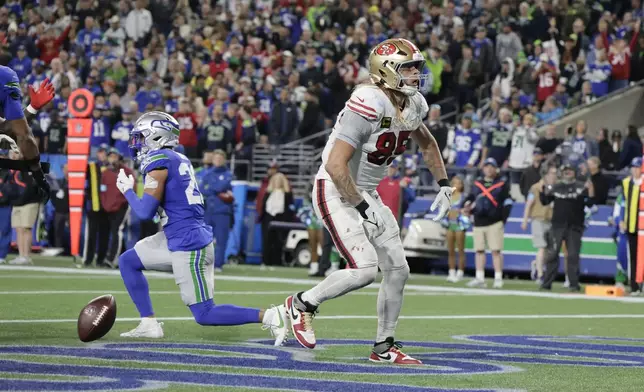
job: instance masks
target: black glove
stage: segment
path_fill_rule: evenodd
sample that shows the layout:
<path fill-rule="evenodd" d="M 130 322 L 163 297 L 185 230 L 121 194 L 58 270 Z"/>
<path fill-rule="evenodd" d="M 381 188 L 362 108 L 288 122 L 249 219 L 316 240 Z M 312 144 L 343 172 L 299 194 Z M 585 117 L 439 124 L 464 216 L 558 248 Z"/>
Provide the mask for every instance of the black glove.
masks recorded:
<path fill-rule="evenodd" d="M 35 181 L 38 186 L 38 195 L 40 200 L 42 204 L 45 204 L 49 201 L 51 189 L 49 184 L 42 170 L 37 170 L 32 172 L 32 175 Z"/>

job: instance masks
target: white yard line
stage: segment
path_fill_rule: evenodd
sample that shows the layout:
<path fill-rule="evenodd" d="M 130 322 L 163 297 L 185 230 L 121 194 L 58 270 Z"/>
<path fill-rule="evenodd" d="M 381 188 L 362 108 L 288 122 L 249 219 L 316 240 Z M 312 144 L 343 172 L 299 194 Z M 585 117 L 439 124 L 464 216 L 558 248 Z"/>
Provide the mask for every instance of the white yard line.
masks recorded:
<path fill-rule="evenodd" d="M 529 297 L 556 299 L 606 301 L 636 303 L 644 303 L 644 297 L 611 297 L 605 296 L 597 297 L 577 294 L 500 289 L 478 289 L 462 287 L 455 287 L 407 284 L 406 290 L 425 292 L 434 292 L 479 295 L 500 296 Z M 0 271 L 27 271 L 55 273 L 61 273 L 71 275 L 81 275 L 98 276 L 102 275 L 121 276 L 118 270 L 82 269 L 33 266 L 0 266 Z M 310 279 L 241 276 L 229 275 L 216 275 L 215 280 L 220 281 L 271 283 L 289 285 L 316 285 L 320 280 Z M 145 274 L 149 277 L 161 277 L 172 280 L 172 274 L 150 271 Z M 367 287 L 375 289 L 381 287 L 377 282 Z"/>
<path fill-rule="evenodd" d="M 129 294 L 124 290 L 57 290 L 7 291 L 0 291 L 0 295 L 14 295 L 18 296 L 25 295 L 83 295 L 87 294 L 98 295 L 103 294 L 107 292 L 114 295 L 119 294 Z M 220 295 L 289 295 L 293 294 L 293 290 L 289 291 L 227 291 L 215 290 L 215 296 Z M 468 295 L 472 294 L 448 293 L 440 292 L 410 292 L 405 294 L 407 296 L 438 296 L 449 295 L 453 296 Z M 379 291 L 371 290 L 360 290 L 346 295 L 370 296 L 377 296 Z M 179 295 L 179 290 L 172 291 L 150 291 L 150 295 Z"/>
<path fill-rule="evenodd" d="M 644 314 L 573 314 L 551 315 L 530 314 L 526 315 L 431 315 L 409 316 L 400 316 L 400 319 L 411 320 L 513 320 L 554 319 L 560 319 L 564 320 L 573 319 L 640 319 L 644 318 Z M 4 320 L 0 320 L 0 324 L 47 323 L 76 323 L 78 319 L 31 319 L 15 320 L 8 319 Z M 334 316 L 316 316 L 316 320 L 370 320 L 377 319 L 377 315 L 338 315 Z M 194 321 L 193 317 L 160 317 L 159 321 Z M 139 321 L 141 318 L 117 318 L 116 321 L 121 322 L 132 322 Z"/>

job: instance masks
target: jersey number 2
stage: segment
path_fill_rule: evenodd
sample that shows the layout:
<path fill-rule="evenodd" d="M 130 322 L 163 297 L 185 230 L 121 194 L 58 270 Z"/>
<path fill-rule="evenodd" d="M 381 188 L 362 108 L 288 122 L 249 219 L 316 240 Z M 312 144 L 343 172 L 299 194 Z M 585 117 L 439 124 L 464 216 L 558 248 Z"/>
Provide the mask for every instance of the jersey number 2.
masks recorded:
<path fill-rule="evenodd" d="M 190 181 L 188 186 L 185 191 L 186 196 L 189 204 L 191 205 L 196 204 L 204 204 L 202 195 L 199 191 L 197 182 L 194 173 L 192 166 L 184 162 L 179 165 L 179 172 L 181 176 L 188 174 L 190 177 Z M 195 190 L 197 191 L 195 195 Z"/>
<path fill-rule="evenodd" d="M 375 143 L 376 150 L 368 154 L 368 161 L 373 164 L 381 166 L 382 164 L 390 165 L 397 156 L 405 152 L 411 131 L 400 131 L 397 137 L 394 132 L 387 132 L 380 135 Z"/>

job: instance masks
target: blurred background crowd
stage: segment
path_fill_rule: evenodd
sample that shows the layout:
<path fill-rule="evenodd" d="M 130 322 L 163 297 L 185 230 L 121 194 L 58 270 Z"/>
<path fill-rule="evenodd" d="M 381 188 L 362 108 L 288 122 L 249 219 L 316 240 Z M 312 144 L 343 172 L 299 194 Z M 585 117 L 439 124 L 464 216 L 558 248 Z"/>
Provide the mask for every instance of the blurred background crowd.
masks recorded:
<path fill-rule="evenodd" d="M 427 123 L 439 143 L 452 174 L 477 170 L 487 158 L 494 158 L 501 169 L 510 169 L 518 198 L 532 185 L 520 180 L 535 166 L 534 160 L 563 159 L 579 168 L 579 174 L 590 176 L 594 170 L 619 170 L 630 167 L 631 160 L 643 150 L 637 129 L 600 129 L 583 121 L 569 126 L 565 135 L 558 135 L 553 127 L 537 133 L 537 127 L 555 120 L 576 107 L 593 102 L 644 78 L 644 35 L 640 34 L 640 22 L 644 13 L 641 0 L 600 1 L 564 0 L 411 0 L 407 1 L 385 0 L 134 0 L 7 0 L 0 9 L 0 62 L 13 68 L 21 79 L 25 93 L 29 84 L 36 86 L 48 76 L 58 91 L 55 99 L 31 124 L 44 154 L 66 154 L 67 99 L 74 89 L 85 88 L 95 93 L 90 158 L 97 159 L 100 150 L 129 165 L 128 134 L 137 118 L 145 111 L 160 110 L 173 114 L 181 125 L 180 143 L 185 154 L 200 164 L 204 153 L 220 150 L 234 160 L 252 161 L 256 146 L 279 146 L 304 138 L 305 142 L 319 149 L 355 85 L 369 80 L 366 61 L 371 47 L 389 37 L 407 37 L 423 51 L 431 77 L 431 88 L 426 97 L 431 109 Z M 422 171 L 413 147 L 397 163 L 405 186 L 432 186 L 428 171 Z M 247 179 L 248 170 L 234 168 L 237 179 Z"/>

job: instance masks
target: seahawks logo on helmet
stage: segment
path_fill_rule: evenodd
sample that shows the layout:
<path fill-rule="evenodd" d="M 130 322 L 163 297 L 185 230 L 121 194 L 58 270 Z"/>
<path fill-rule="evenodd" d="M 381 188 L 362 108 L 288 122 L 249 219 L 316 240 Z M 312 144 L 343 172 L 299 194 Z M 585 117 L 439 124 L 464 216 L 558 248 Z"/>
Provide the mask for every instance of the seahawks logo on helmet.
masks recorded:
<path fill-rule="evenodd" d="M 177 127 L 177 125 L 170 121 L 161 119 L 162 120 L 154 120 L 150 123 L 151 127 L 158 127 L 162 129 L 172 133 L 178 136 L 179 136 L 179 130 Z"/>

